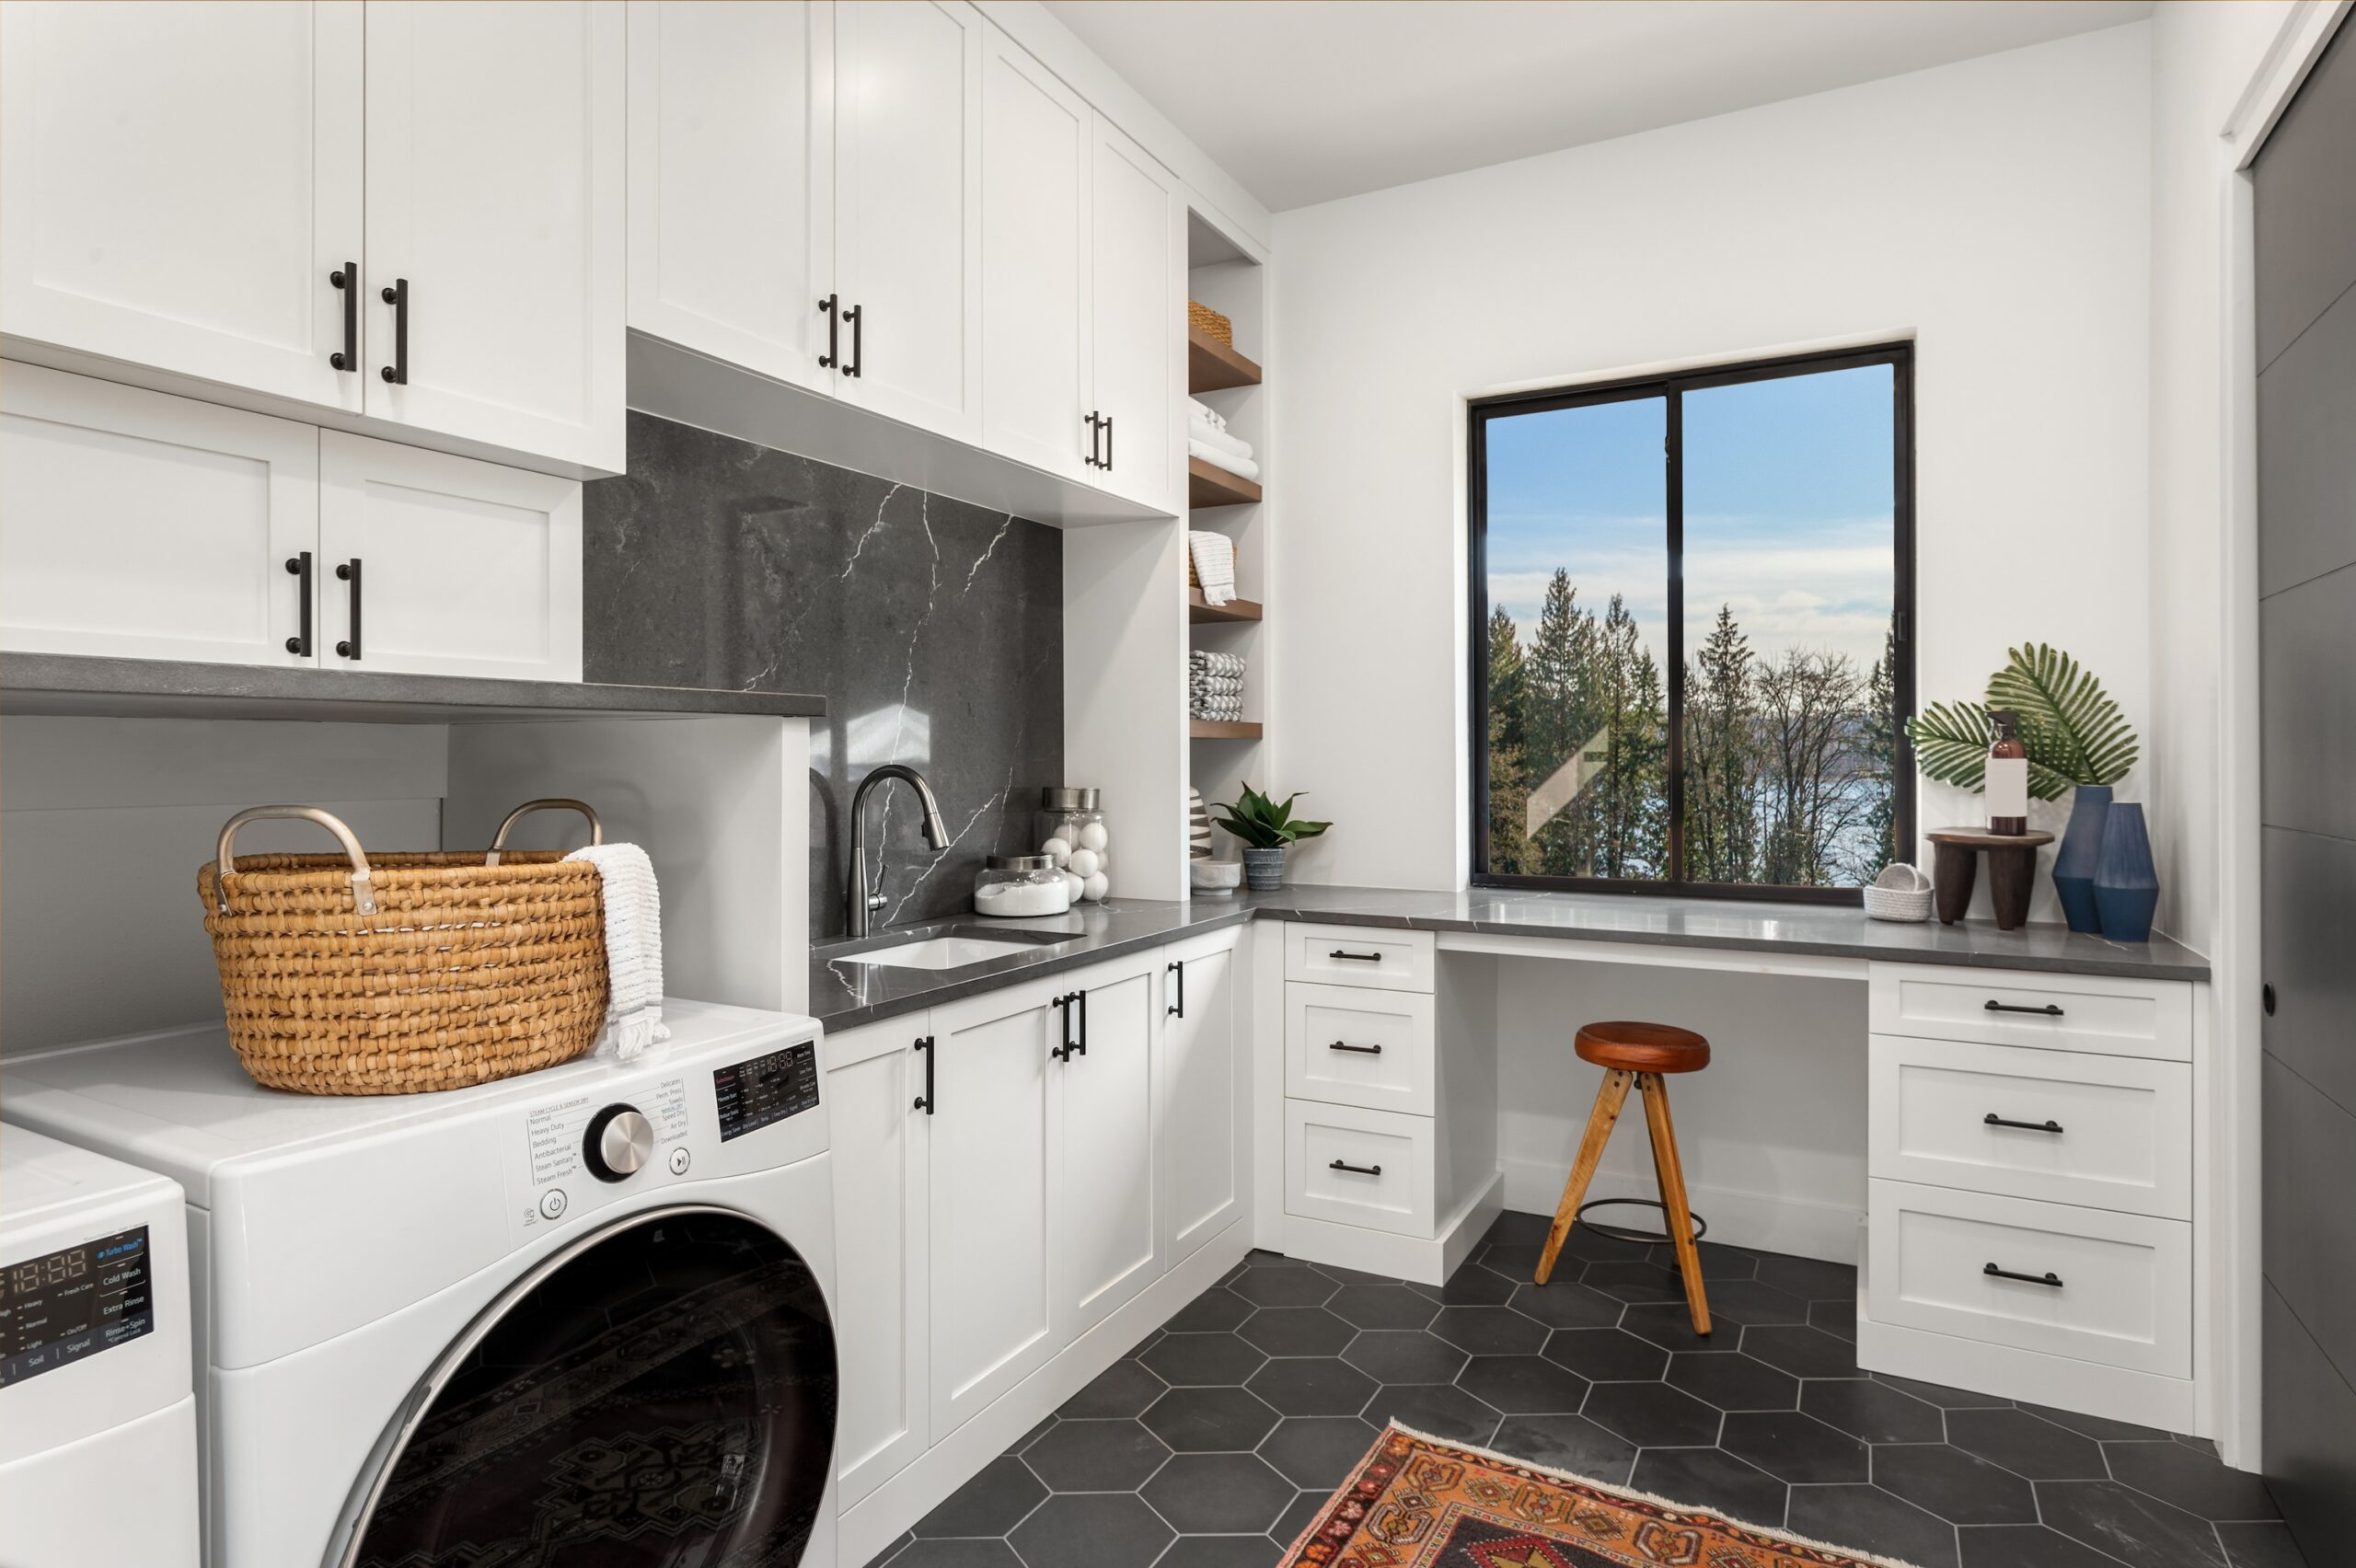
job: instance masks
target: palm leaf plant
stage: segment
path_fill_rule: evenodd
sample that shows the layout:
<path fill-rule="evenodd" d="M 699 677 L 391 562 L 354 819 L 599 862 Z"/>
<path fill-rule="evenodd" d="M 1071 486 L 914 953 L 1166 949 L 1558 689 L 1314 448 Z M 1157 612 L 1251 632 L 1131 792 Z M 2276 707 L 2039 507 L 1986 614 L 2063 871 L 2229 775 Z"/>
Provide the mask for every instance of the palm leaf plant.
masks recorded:
<path fill-rule="evenodd" d="M 2138 740 L 2115 702 L 2094 676 L 2063 651 L 2040 643 L 2008 650 L 2008 663 L 1988 679 L 1985 702 L 1934 703 L 1907 722 L 1907 732 L 1924 777 L 1976 792 L 1981 788 L 1987 750 L 1992 735 L 1992 709 L 2012 710 L 2018 719 L 2017 732 L 2028 754 L 2028 793 L 2037 800 L 2057 800 L 2076 785 L 2110 785 L 2125 776 L 2138 757 Z"/>
<path fill-rule="evenodd" d="M 1294 818 L 1291 809 L 1298 793 L 1279 803 L 1244 783 L 1236 801 L 1218 803 L 1215 809 L 1227 814 L 1218 819 L 1218 824 L 1251 848 L 1283 848 L 1300 839 L 1322 836 L 1331 825 L 1330 822 Z"/>

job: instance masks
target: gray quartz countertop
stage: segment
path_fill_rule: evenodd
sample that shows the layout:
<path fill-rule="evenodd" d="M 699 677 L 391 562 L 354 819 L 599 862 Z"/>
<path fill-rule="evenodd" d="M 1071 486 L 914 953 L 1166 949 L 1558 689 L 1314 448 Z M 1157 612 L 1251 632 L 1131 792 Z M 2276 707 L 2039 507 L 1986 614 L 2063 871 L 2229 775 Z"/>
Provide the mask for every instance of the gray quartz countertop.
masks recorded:
<path fill-rule="evenodd" d="M 2211 973 L 2205 957 L 2162 935 L 2144 944 L 2118 943 L 2039 923 L 2007 933 L 1986 922 L 1900 924 L 1874 921 L 1854 907 L 1677 897 L 1476 889 L 1453 892 L 1303 886 L 1265 894 L 1240 894 L 1176 903 L 1117 899 L 1049 918 L 998 922 L 968 917 L 813 950 L 809 1010 L 833 1029 L 852 1027 L 1209 930 L 1263 918 L 1603 942 L 1620 942 L 2150 979 L 2205 981 Z M 842 955 L 952 928 L 985 934 L 981 928 L 1068 931 L 1072 940 L 958 970 L 932 971 L 842 963 Z"/>

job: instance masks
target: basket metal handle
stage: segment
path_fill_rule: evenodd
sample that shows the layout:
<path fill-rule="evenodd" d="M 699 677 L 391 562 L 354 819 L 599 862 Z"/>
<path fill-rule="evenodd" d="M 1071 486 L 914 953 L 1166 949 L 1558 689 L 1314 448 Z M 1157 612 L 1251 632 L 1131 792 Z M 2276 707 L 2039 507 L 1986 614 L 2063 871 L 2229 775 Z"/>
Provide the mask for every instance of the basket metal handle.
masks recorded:
<path fill-rule="evenodd" d="M 567 798 L 544 798 L 527 801 L 513 810 L 500 825 L 485 861 L 486 867 L 498 867 L 505 837 L 520 819 L 532 812 L 548 809 L 565 809 L 577 812 L 586 818 L 590 826 L 592 845 L 602 845 L 602 824 L 595 810 L 583 801 Z"/>
<path fill-rule="evenodd" d="M 216 900 L 221 914 L 230 913 L 225 889 L 226 879 L 234 872 L 233 842 L 237 831 L 248 823 L 267 819 L 298 819 L 314 823 L 336 836 L 354 868 L 350 881 L 357 914 L 376 914 L 368 860 L 357 838 L 342 821 L 324 810 L 307 805 L 274 804 L 250 808 L 237 813 L 224 824 L 217 842 L 215 866 Z"/>

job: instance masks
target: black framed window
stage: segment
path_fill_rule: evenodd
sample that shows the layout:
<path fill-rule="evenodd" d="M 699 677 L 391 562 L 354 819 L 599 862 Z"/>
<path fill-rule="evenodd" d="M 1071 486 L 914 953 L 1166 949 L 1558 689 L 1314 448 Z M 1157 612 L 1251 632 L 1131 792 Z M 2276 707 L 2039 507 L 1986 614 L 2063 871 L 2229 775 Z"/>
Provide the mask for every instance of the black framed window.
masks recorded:
<path fill-rule="evenodd" d="M 1885 864 L 1910 855 L 1915 834 L 1913 773 L 1903 721 L 1913 710 L 1912 350 L 1897 344 L 1475 402 L 1471 410 L 1472 859 L 1475 883 L 1854 903 Z"/>

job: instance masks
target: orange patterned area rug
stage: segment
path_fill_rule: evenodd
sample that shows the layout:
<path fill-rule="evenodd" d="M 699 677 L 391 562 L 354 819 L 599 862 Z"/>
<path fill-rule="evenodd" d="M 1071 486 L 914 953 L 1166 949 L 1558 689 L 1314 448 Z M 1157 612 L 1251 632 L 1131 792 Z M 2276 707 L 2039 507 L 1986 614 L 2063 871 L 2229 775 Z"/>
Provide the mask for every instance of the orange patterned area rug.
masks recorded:
<path fill-rule="evenodd" d="M 1393 1424 L 1286 1555 L 1279 1568 L 1908 1568 L 1907 1564 L 1727 1520 L 1712 1514 L 1479 1449 L 1454 1446 Z"/>

